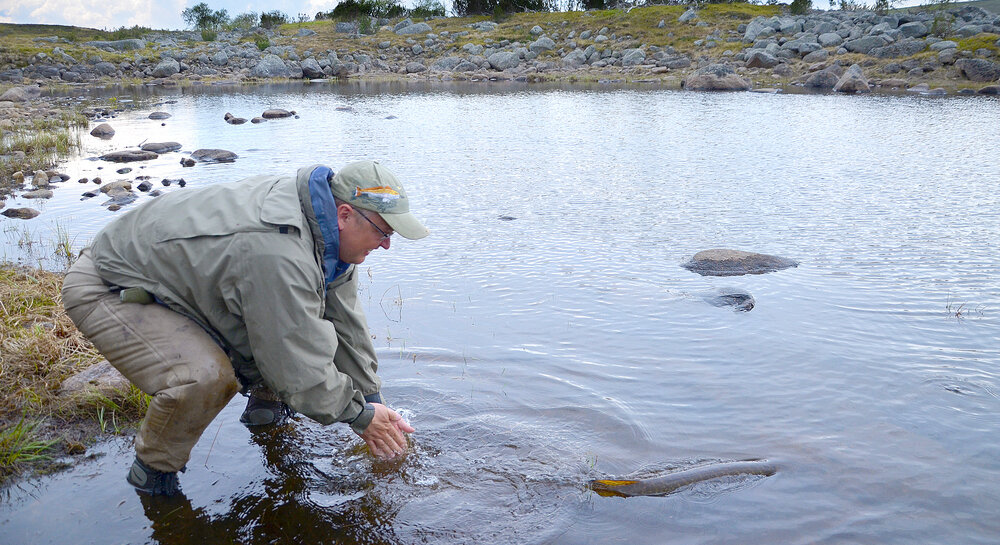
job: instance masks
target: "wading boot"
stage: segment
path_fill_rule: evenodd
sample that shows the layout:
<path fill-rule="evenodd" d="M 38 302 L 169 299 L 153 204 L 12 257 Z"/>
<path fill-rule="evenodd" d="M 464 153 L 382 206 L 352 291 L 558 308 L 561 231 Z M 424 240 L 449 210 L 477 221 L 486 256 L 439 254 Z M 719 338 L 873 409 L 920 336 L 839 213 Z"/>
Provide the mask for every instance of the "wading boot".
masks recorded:
<path fill-rule="evenodd" d="M 294 413 L 288 405 L 276 399 L 267 399 L 274 395 L 269 393 L 258 390 L 250 394 L 247 405 L 240 418 L 240 422 L 249 427 L 268 425 L 284 425 Z"/>
<path fill-rule="evenodd" d="M 142 493 L 154 496 L 174 496 L 181 493 L 178 479 L 177 472 L 162 472 L 151 468 L 136 457 L 127 477 L 127 481 L 136 488 L 136 490 Z"/>

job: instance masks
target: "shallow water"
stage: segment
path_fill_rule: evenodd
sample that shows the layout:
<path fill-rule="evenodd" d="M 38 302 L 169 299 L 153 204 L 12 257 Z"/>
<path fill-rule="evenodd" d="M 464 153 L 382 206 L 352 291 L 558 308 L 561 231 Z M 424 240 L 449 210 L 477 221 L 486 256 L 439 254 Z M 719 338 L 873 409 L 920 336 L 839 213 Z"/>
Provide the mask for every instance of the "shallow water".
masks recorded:
<path fill-rule="evenodd" d="M 503 85 L 324 85 L 156 91 L 162 94 L 111 121 L 118 134 L 108 143 L 84 135 L 85 150 L 61 169 L 70 175 L 34 221 L 1 220 L 8 259 L 44 259 L 46 240 L 64 228 L 79 248 L 111 218 L 98 197 L 80 202 L 78 177 L 130 178 L 146 172 L 165 193 L 323 162 L 334 167 L 359 158 L 382 158 L 401 176 L 433 236 L 417 242 L 398 240 L 363 264 L 362 296 L 379 352 L 386 398 L 414 424 L 413 451 L 401 464 L 372 462 L 349 431 L 300 420 L 284 432 L 251 434 L 237 422 L 243 400 L 238 397 L 205 433 L 182 479 L 188 502 L 169 506 L 142 503 L 123 479 L 132 455 L 127 438 L 97 446 L 94 460 L 8 491 L 0 508 L 0 541 L 16 543 L 187 543 L 471 543 L 994 543 L 1000 530 L 1000 371 L 1000 202 L 995 144 L 1000 100 L 978 97 L 698 94 L 632 87 L 552 88 Z M 652 475 L 702 464 L 753 458 L 778 461 L 776 476 L 727 479 L 698 484 L 666 497 L 604 498 L 586 489 L 586 480 L 607 476 Z M 679 267 L 697 251 L 716 246 L 758 251 L 798 259 L 801 266 L 767 275 L 705 278 Z M 92 156 L 142 141 L 181 141 L 183 148 L 125 176 Z M 751 313 L 710 306 L 702 297 L 723 286 L 746 290 L 757 300 Z M 182 168 L 178 159 L 200 147 L 222 147 L 241 155 L 235 163 Z M 300 118 L 230 127 L 222 119 L 225 112 L 249 118 L 272 106 L 295 109 Z M 160 187 L 159 179 L 185 177 L 187 188 Z M 164 125 L 145 118 L 154 109 L 172 113 Z"/>

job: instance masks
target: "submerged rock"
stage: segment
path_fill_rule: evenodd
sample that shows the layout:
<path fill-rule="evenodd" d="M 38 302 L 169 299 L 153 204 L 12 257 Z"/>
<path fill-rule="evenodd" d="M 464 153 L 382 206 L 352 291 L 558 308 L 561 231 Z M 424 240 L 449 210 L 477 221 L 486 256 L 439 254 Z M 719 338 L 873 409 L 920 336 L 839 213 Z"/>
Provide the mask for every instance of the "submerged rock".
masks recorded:
<path fill-rule="evenodd" d="M 753 309 L 755 305 L 755 300 L 751 294 L 743 290 L 728 287 L 726 288 L 720 288 L 703 296 L 703 299 L 714 306 L 721 307 L 731 307 L 736 311 L 747 312 Z"/>
<path fill-rule="evenodd" d="M 777 256 L 729 249 L 711 249 L 699 252 L 688 262 L 682 265 L 686 269 L 704 276 L 736 276 L 748 274 L 761 274 L 798 266 L 798 262 L 790 259 Z"/>
<path fill-rule="evenodd" d="M 166 112 L 158 111 L 157 112 L 153 112 L 149 114 L 148 118 L 152 120 L 162 120 L 170 118 L 172 115 Z"/>

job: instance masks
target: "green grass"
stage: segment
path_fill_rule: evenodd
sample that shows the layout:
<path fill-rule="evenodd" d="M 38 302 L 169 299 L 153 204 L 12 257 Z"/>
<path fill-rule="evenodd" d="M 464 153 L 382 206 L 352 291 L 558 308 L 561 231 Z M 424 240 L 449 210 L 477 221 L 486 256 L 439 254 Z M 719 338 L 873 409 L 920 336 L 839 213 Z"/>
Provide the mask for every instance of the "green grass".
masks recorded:
<path fill-rule="evenodd" d="M 959 50 L 971 51 L 974 52 L 980 49 L 985 49 L 995 52 L 1000 52 L 1000 47 L 997 46 L 997 43 L 1000 39 L 1000 35 L 994 34 L 981 33 L 973 37 L 957 40 Z"/>
<path fill-rule="evenodd" d="M 0 482 L 4 481 L 27 465 L 51 459 L 49 453 L 53 446 L 59 441 L 55 439 L 41 439 L 35 430 L 41 421 L 29 421 L 23 416 L 17 421 L 0 430 Z"/>

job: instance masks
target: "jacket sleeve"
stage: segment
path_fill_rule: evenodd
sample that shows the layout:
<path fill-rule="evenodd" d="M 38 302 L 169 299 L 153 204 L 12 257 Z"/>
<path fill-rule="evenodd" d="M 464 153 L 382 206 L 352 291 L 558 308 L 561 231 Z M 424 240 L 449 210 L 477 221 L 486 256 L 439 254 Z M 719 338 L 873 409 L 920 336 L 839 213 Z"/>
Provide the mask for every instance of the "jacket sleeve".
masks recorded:
<path fill-rule="evenodd" d="M 334 362 L 334 355 L 338 353 L 339 336 L 334 323 L 323 318 L 322 280 L 296 260 L 277 252 L 261 252 L 259 247 L 244 249 L 241 269 L 234 281 L 236 299 L 245 324 L 254 359 L 264 381 L 279 397 L 296 411 L 321 423 L 352 422 L 352 427 L 364 417 L 365 401 L 362 393 L 350 375 L 339 371 Z"/>
<path fill-rule="evenodd" d="M 380 393 L 381 381 L 377 374 L 377 359 L 364 312 L 358 297 L 357 267 L 351 267 L 344 275 L 327 286 L 325 318 L 331 322 L 336 330 L 338 339 L 338 345 L 334 360 L 337 369 L 351 377 L 355 387 L 371 400 L 374 394 Z"/>

